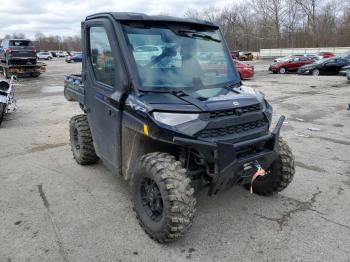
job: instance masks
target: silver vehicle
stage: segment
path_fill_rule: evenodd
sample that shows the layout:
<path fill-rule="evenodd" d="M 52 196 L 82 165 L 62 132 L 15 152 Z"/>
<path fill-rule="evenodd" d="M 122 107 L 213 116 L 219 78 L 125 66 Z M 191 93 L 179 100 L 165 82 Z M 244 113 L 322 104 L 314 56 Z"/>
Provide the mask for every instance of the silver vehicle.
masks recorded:
<path fill-rule="evenodd" d="M 17 79 L 16 76 L 12 76 L 10 81 L 9 83 L 5 81 L 0 81 L 0 127 L 2 122 L 2 121 L 6 113 L 14 112 L 16 109 L 16 100 L 14 94 L 14 81 L 18 80 Z"/>
<path fill-rule="evenodd" d="M 51 53 L 47 52 L 38 52 L 37 54 L 37 58 L 40 59 L 50 60 L 54 58 L 52 56 Z"/>

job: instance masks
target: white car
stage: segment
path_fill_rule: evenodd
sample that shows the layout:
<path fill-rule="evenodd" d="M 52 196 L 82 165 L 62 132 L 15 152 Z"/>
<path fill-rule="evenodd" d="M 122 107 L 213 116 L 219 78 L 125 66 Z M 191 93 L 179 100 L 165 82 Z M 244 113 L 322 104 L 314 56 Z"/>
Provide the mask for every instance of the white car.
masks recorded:
<path fill-rule="evenodd" d="M 56 53 L 57 57 L 66 57 L 68 54 L 66 52 L 62 51 L 57 51 Z"/>
<path fill-rule="evenodd" d="M 51 60 L 53 58 L 51 54 L 48 52 L 41 52 L 37 53 L 37 58 L 40 59 Z"/>
<path fill-rule="evenodd" d="M 162 52 L 162 48 L 158 46 L 152 45 L 141 45 L 143 46 L 138 46 L 134 48 L 133 54 L 136 61 L 139 65 L 144 65 L 150 62 L 153 57 L 159 56 Z"/>

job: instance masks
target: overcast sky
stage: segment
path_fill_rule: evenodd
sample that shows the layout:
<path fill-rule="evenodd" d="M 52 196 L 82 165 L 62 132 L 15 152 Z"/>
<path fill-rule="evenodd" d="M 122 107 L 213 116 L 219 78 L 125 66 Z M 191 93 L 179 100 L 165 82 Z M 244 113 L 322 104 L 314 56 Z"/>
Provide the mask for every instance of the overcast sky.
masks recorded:
<path fill-rule="evenodd" d="M 24 33 L 27 37 L 32 38 L 37 32 L 41 32 L 47 35 L 57 35 L 64 36 L 80 34 L 80 23 L 87 15 L 104 11 L 118 11 L 141 12 L 149 14 L 154 14 L 165 13 L 176 16 L 183 16 L 184 12 L 189 8 L 199 9 L 209 7 L 219 7 L 236 0 L 97 0 L 93 1 L 85 0 L 0 0 L 0 15 L 1 19 L 0 26 L 0 38 L 7 34 L 18 33 Z"/>

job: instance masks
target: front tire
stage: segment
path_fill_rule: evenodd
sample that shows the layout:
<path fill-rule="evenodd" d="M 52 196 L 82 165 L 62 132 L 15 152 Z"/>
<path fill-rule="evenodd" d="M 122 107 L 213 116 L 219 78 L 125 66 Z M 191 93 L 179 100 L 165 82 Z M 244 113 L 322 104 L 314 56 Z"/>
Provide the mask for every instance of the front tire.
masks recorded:
<path fill-rule="evenodd" d="M 194 191 L 190 184 L 190 180 L 186 174 L 186 169 L 182 168 L 181 163 L 175 160 L 175 157 L 166 153 L 155 152 L 144 155 L 140 158 L 136 167 L 131 181 L 133 196 L 133 207 L 140 225 L 149 236 L 157 242 L 164 243 L 174 241 L 180 237 L 191 227 L 194 216 L 196 201 L 193 195 Z"/>
<path fill-rule="evenodd" d="M 92 136 L 86 114 L 81 114 L 83 115 L 78 115 L 71 118 L 70 123 L 70 143 L 74 158 L 79 164 L 83 165 L 87 165 L 96 163 L 99 159 L 94 149 Z"/>
<path fill-rule="evenodd" d="M 286 68 L 282 67 L 279 69 L 279 73 L 281 74 L 285 74 L 286 72 Z"/>
<path fill-rule="evenodd" d="M 318 69 L 314 69 L 312 72 L 312 75 L 315 76 L 319 76 L 320 72 Z"/>
<path fill-rule="evenodd" d="M 280 137 L 278 145 L 279 149 L 279 153 L 278 157 L 272 165 L 269 171 L 271 172 L 267 174 L 263 177 L 259 177 L 254 181 L 253 186 L 253 192 L 259 195 L 265 195 L 263 196 L 271 195 L 275 193 L 283 191 L 291 182 L 294 176 L 295 168 L 294 157 L 290 148 L 284 140 Z M 250 188 L 250 184 L 246 186 Z"/>

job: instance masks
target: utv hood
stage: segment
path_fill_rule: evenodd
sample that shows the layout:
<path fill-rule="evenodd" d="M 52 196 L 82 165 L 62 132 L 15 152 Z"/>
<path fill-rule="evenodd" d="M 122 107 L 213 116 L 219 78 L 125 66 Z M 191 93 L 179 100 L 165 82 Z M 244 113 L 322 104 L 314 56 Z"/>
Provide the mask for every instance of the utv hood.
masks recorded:
<path fill-rule="evenodd" d="M 229 109 L 243 107 L 264 102 L 264 96 L 261 92 L 245 86 L 241 86 L 236 88 L 235 88 L 223 95 L 219 95 L 208 98 L 197 98 L 193 96 L 185 94 L 163 93 L 152 92 L 144 94 L 136 99 L 136 97 L 129 97 L 128 101 L 139 101 L 148 112 L 154 111 L 175 112 L 206 112 Z"/>

